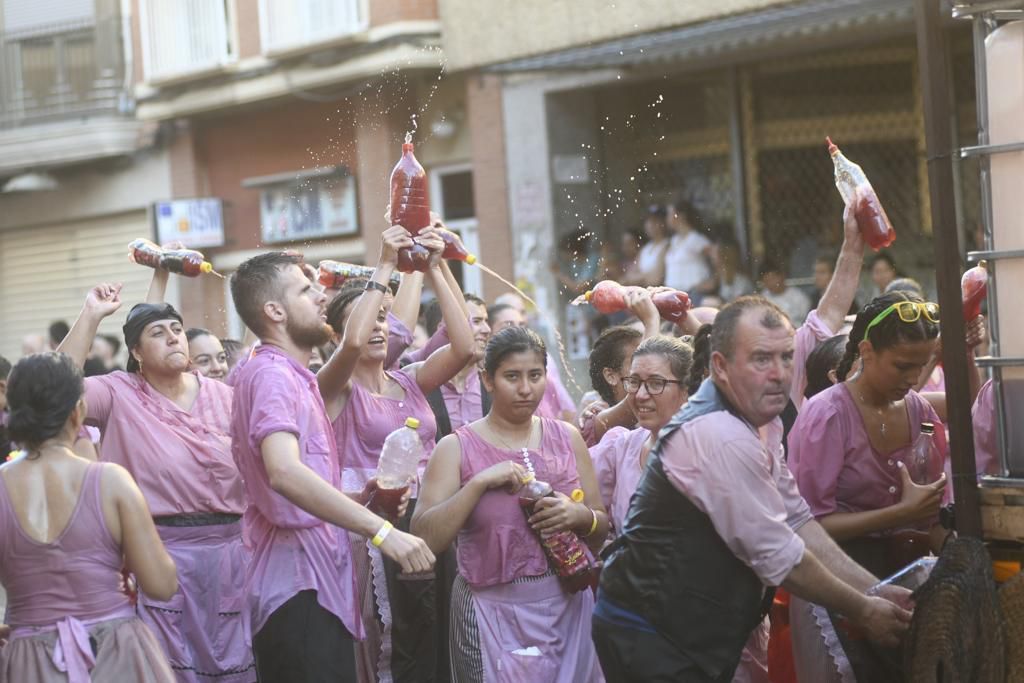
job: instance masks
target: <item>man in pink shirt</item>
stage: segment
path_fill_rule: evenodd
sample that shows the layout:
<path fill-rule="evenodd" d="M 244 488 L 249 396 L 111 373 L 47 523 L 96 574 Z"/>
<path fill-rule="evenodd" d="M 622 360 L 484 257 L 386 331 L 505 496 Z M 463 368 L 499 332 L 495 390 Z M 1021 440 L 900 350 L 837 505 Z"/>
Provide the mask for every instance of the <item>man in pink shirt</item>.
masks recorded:
<path fill-rule="evenodd" d="M 348 537 L 343 528 L 368 538 L 407 572 L 429 571 L 435 558 L 422 540 L 400 531 L 362 505 L 361 496 L 348 496 L 340 490 L 340 463 L 330 423 L 314 375 L 306 370 L 313 348 L 331 338 L 325 315 L 326 296 L 305 277 L 295 256 L 275 251 L 243 262 L 230 283 L 235 306 L 246 325 L 260 337 L 261 345 L 236 378 L 232 427 L 233 455 L 244 480 L 249 505 L 243 518 L 243 530 L 253 555 L 245 585 L 253 613 L 253 643 L 260 683 L 283 681 L 356 681 L 352 639 L 362 636 Z M 383 288 L 387 285 L 372 278 L 366 287 Z M 399 246 L 411 246 L 411 239 L 394 241 Z"/>
<path fill-rule="evenodd" d="M 679 680 L 724 682 L 732 680 L 752 630 L 760 624 L 776 585 L 844 613 L 878 641 L 893 644 L 908 627 L 911 614 L 886 598 L 865 595 L 878 579 L 848 558 L 814 520 L 781 456 L 779 416 L 788 401 L 793 359 L 793 328 L 780 309 L 760 297 L 743 297 L 724 308 L 716 319 L 711 341 L 711 375 L 661 434 L 631 502 L 622 534 L 609 549 L 594 617 L 593 634 L 607 681 Z M 897 600 L 907 594 L 894 589 L 886 593 Z"/>

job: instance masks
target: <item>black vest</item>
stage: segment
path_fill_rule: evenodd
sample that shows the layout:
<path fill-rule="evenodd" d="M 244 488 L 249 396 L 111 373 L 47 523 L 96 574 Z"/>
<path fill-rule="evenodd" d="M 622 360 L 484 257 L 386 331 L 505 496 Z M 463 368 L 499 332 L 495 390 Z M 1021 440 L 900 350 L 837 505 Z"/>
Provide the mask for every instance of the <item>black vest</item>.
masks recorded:
<path fill-rule="evenodd" d="M 434 414 L 437 426 L 435 441 L 439 441 L 453 431 L 448 411 L 440 387 L 439 387 L 425 396 Z M 482 413 L 481 418 L 488 414 L 491 406 L 491 398 L 489 394 L 481 381 L 480 386 L 482 409 Z M 477 420 L 477 415 L 472 417 Z"/>
<path fill-rule="evenodd" d="M 601 576 L 601 594 L 617 606 L 642 616 L 663 636 L 714 680 L 731 674 L 738 665 L 744 644 L 764 616 L 765 588 L 754 572 L 735 556 L 715 530 L 710 519 L 669 481 L 661 461 L 662 443 L 684 423 L 713 411 L 726 410 L 735 413 L 710 380 L 706 380 L 690 402 L 661 432 L 630 504 L 623 532 L 612 545 Z"/>

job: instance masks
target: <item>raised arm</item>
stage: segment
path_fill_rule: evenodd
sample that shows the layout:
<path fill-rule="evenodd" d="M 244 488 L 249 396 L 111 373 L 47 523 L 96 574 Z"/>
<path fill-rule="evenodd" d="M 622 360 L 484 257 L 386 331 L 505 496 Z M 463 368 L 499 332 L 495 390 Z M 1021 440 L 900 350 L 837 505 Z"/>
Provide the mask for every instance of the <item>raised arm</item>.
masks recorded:
<path fill-rule="evenodd" d="M 846 315 L 852 304 L 858 287 L 864 253 L 864 242 L 860 234 L 853 211 L 847 206 L 843 214 L 844 225 L 844 238 L 840 253 L 836 263 L 833 275 L 818 305 L 817 315 L 835 335 L 842 328 Z"/>
<path fill-rule="evenodd" d="M 166 301 L 166 290 L 168 285 L 170 272 L 161 268 L 154 268 L 153 275 L 147 293 L 145 300 L 146 303 L 160 304 Z"/>
<path fill-rule="evenodd" d="M 261 452 L 271 488 L 299 508 L 329 523 L 371 539 L 386 527 L 384 520 L 332 486 L 301 461 L 297 437 L 289 432 L 274 432 L 261 441 Z M 434 555 L 422 540 L 397 529 L 391 529 L 380 547 L 381 552 L 401 565 L 405 573 L 429 571 L 434 563 Z"/>
<path fill-rule="evenodd" d="M 420 302 L 424 279 L 424 274 L 420 272 L 404 273 L 391 308 L 391 313 L 403 323 L 410 330 L 414 328 L 418 320 L 420 308 Z"/>
<path fill-rule="evenodd" d="M 89 353 L 99 325 L 103 319 L 117 311 L 121 307 L 120 293 L 122 285 L 118 283 L 102 283 L 92 288 L 87 295 L 81 312 L 65 338 L 58 346 L 56 350 L 68 354 L 79 367 L 83 367 Z"/>
<path fill-rule="evenodd" d="M 512 461 L 501 462 L 476 474 L 464 486 L 460 486 L 461 450 L 458 438 L 454 435 L 448 435 L 439 442 L 430 458 L 419 493 L 419 497 L 411 523 L 411 532 L 425 540 L 432 551 L 440 552 L 451 546 L 459 531 L 463 527 L 482 495 L 491 489 L 507 487 L 510 494 L 518 490 L 527 473 L 522 466 Z"/>
<path fill-rule="evenodd" d="M 384 294 L 380 289 L 370 287 L 356 300 L 346 322 L 342 340 L 335 352 L 317 374 L 319 389 L 330 415 L 338 414 L 337 404 L 347 395 L 350 379 L 362 349 L 366 345 L 373 330 L 375 320 L 381 314 Z M 384 231 L 378 264 L 371 278 L 371 282 L 378 283 L 382 288 L 386 288 L 397 264 L 398 249 L 413 246 L 413 241 L 408 232 L 402 226 L 392 226 Z"/>

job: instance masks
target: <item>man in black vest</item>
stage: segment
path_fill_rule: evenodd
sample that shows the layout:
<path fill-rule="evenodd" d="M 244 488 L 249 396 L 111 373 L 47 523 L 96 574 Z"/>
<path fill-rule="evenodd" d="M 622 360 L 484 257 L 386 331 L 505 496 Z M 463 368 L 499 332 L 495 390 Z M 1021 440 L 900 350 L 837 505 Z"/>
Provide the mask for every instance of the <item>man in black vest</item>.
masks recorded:
<path fill-rule="evenodd" d="M 782 458 L 780 414 L 788 403 L 793 355 L 793 327 L 780 309 L 761 297 L 744 297 L 721 309 L 711 337 L 711 375 L 660 435 L 630 505 L 623 534 L 613 544 L 604 570 L 593 621 L 593 637 L 607 681 L 727 682 L 732 680 L 751 631 L 761 623 L 775 587 L 781 585 L 794 594 L 842 613 L 877 641 L 892 645 L 908 627 L 911 614 L 886 598 L 865 594 L 879 580 L 847 557 L 813 518 Z M 895 599 L 906 597 L 903 589 L 890 589 L 884 594 Z"/>

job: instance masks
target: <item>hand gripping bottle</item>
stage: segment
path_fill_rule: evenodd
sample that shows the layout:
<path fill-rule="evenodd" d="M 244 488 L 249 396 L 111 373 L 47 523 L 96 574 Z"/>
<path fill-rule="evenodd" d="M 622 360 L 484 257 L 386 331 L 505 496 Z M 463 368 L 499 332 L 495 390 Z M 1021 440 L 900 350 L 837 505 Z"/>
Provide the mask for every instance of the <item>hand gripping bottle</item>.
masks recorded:
<path fill-rule="evenodd" d="M 572 594 L 594 586 L 597 580 L 597 568 L 585 545 L 578 535 L 571 531 L 565 530 L 546 536 L 537 534 L 551 568 L 555 571 L 566 590 Z M 535 503 L 544 497 L 553 496 L 554 492 L 550 484 L 536 479 L 533 474 L 529 474 L 523 488 L 518 492 L 520 503 L 528 519 L 533 514 Z"/>
<path fill-rule="evenodd" d="M 897 236 L 874 190 L 860 166 L 848 160 L 830 138 L 826 138 L 828 149 L 834 164 L 835 184 L 846 203 L 854 213 L 861 234 L 867 244 L 875 251 L 890 246 Z"/>
<path fill-rule="evenodd" d="M 975 319 L 981 313 L 981 304 L 987 294 L 987 281 L 988 277 L 986 261 L 982 260 L 974 267 L 966 271 L 961 279 L 963 312 L 965 322 L 969 322 Z"/>
<path fill-rule="evenodd" d="M 414 145 L 410 142 L 405 142 L 402 147 L 402 155 L 392 172 L 390 180 L 391 202 L 391 225 L 403 225 L 415 237 L 420 230 L 430 225 L 429 205 L 426 173 L 414 155 Z M 398 258 L 398 269 L 402 272 L 426 271 L 429 266 L 430 252 L 424 247 L 417 244 L 412 247 L 400 250 Z"/>
<path fill-rule="evenodd" d="M 612 280 L 605 280 L 596 284 L 594 288 L 583 295 L 583 300 L 591 303 L 598 312 L 608 314 L 627 310 L 626 296 L 630 289 L 637 289 L 636 287 L 624 286 Z M 687 293 L 680 291 L 674 290 L 658 292 L 652 296 L 652 300 L 662 319 L 677 324 L 685 318 L 690 307 L 690 301 Z"/>
<path fill-rule="evenodd" d="M 194 250 L 184 249 L 164 249 L 148 240 L 139 238 L 129 244 L 129 257 L 133 262 L 153 268 L 159 268 L 174 273 L 190 277 L 195 277 L 201 274 L 214 272 L 212 264 L 206 261 L 202 253 Z"/>
<path fill-rule="evenodd" d="M 439 230 L 441 237 L 446 244 L 442 253 L 442 258 L 446 260 L 459 260 L 473 266 L 477 261 L 477 257 L 467 251 L 458 236 L 454 233 L 446 229 Z"/>
<path fill-rule="evenodd" d="M 352 264 L 330 260 L 322 260 L 318 266 L 318 282 L 327 289 L 340 289 L 347 280 L 354 278 L 371 278 L 375 269 L 372 267 Z M 397 287 L 401 279 L 399 274 L 394 273 L 389 281 Z"/>
<path fill-rule="evenodd" d="M 417 431 L 421 422 L 415 418 L 411 417 L 406 419 L 405 424 L 388 435 L 384 442 L 377 469 L 377 487 L 372 496 L 370 507 L 379 510 L 392 519 L 397 517 L 400 500 L 416 477 L 418 465 L 423 455 L 423 446 Z"/>
<path fill-rule="evenodd" d="M 932 423 L 924 422 L 921 426 L 921 431 L 914 443 L 905 463 L 911 480 L 918 485 L 923 485 L 932 483 L 938 479 L 943 469 L 942 459 L 934 442 L 934 434 L 935 428 Z"/>

